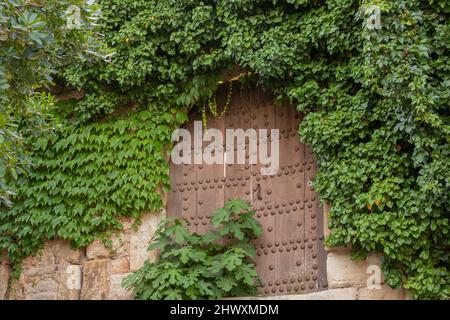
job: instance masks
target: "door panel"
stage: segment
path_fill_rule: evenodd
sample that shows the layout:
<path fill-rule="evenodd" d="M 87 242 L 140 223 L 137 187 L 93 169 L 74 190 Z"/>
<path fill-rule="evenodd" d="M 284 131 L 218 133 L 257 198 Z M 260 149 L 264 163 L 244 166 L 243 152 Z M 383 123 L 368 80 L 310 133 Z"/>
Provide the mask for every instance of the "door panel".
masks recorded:
<path fill-rule="evenodd" d="M 262 295 L 275 295 L 305 293 L 323 290 L 326 285 L 325 253 L 323 246 L 323 212 L 317 195 L 310 185 L 317 169 L 311 148 L 300 142 L 297 132 L 302 117 L 293 106 L 275 106 L 271 96 L 256 88 L 245 88 L 235 85 L 229 108 L 223 118 L 217 119 L 209 116 L 207 123 L 209 128 L 216 128 L 222 131 L 224 139 L 224 150 L 231 152 L 226 149 L 225 129 L 256 129 L 269 129 L 279 129 L 280 136 L 279 145 L 279 168 L 276 174 L 270 176 L 261 174 L 262 163 L 249 164 L 251 140 L 245 140 L 246 164 L 229 163 L 223 164 L 171 165 L 170 173 L 172 190 L 168 196 L 167 215 L 187 218 L 191 232 L 204 233 L 211 229 L 209 219 L 216 208 L 221 208 L 228 199 L 241 198 L 250 203 L 256 212 L 256 218 L 263 226 L 263 235 L 253 242 L 257 250 L 256 268 L 262 280 L 262 285 L 259 291 Z M 217 94 L 218 106 L 224 106 L 228 88 L 221 88 Z M 185 127 L 193 133 L 193 120 L 201 120 L 201 114 L 191 114 L 191 122 Z M 235 145 L 235 151 L 240 147 Z M 259 147 L 259 135 L 257 141 Z"/>

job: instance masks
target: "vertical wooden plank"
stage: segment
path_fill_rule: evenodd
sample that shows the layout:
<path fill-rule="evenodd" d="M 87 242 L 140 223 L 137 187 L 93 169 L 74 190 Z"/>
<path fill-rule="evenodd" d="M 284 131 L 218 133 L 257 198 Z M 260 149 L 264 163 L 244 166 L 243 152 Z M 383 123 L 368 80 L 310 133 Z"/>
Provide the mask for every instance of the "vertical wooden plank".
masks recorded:
<path fill-rule="evenodd" d="M 197 232 L 197 211 L 196 198 L 197 190 L 198 186 L 196 182 L 197 168 L 193 161 L 194 153 L 192 149 L 191 156 L 191 164 L 184 164 L 182 167 L 183 174 L 182 177 L 182 185 L 180 189 L 182 198 L 182 215 L 188 222 L 188 227 L 191 232 Z M 186 127 L 186 128 L 191 134 L 192 140 L 194 137 L 193 130 L 194 126 L 193 121 L 190 121 Z M 194 119 L 195 121 L 195 114 Z"/>
<path fill-rule="evenodd" d="M 279 294 L 294 293 L 299 293 L 302 289 L 302 281 L 304 273 L 304 253 L 301 249 L 304 233 L 304 217 L 300 206 L 303 196 L 303 173 L 300 169 L 300 162 L 302 157 L 301 148 L 297 135 L 297 129 L 299 121 L 299 116 L 295 109 L 291 106 L 279 106 L 277 109 L 277 126 L 280 131 L 280 167 L 277 176 L 277 204 L 278 208 L 277 223 L 277 241 L 280 246 L 277 258 L 277 266 L 276 278 L 279 285 Z"/>
<path fill-rule="evenodd" d="M 317 243 L 318 251 L 318 291 L 324 290 L 328 288 L 328 284 L 326 275 L 327 271 L 326 265 L 327 253 L 324 247 L 324 210 L 323 206 L 320 202 L 319 195 L 317 194 L 317 198 L 315 202 L 316 206 L 317 220 L 318 239 Z"/>
<path fill-rule="evenodd" d="M 197 232 L 200 234 L 204 234 L 211 230 L 212 226 L 210 222 L 210 218 L 217 209 L 223 207 L 224 203 L 224 192 L 223 183 L 220 178 L 223 178 L 223 165 L 217 164 L 208 164 L 204 163 L 197 166 L 197 178 L 199 186 L 197 193 L 197 217 L 198 221 Z M 224 120 L 212 117 L 210 117 L 207 122 L 207 129 L 218 129 L 223 131 L 223 126 Z M 203 142 L 203 151 L 207 145 L 211 142 Z"/>
<path fill-rule="evenodd" d="M 262 279 L 262 286 L 259 293 L 266 295 L 272 295 L 276 293 L 275 275 L 276 265 L 276 261 L 275 256 L 278 249 L 275 244 L 276 230 L 276 211 L 274 206 L 276 190 L 275 175 L 270 176 L 261 174 L 261 169 L 263 166 L 260 161 L 258 153 L 258 163 L 252 166 L 252 186 L 252 204 L 257 213 L 256 217 L 263 227 L 263 234 L 254 242 L 257 249 L 257 269 L 258 273 Z M 250 96 L 252 101 L 251 122 L 251 127 L 256 130 L 265 129 L 272 129 L 275 125 L 275 109 L 270 98 L 263 92 L 258 90 L 254 94 Z M 258 148 L 262 142 L 259 138 L 258 133 Z M 270 141 L 268 141 L 268 152 L 270 152 Z"/>
<path fill-rule="evenodd" d="M 183 178 L 183 165 L 175 165 L 171 160 L 170 165 L 170 183 L 171 189 L 169 192 L 167 200 L 167 206 L 166 210 L 167 214 L 167 217 L 175 217 L 182 218 L 182 195 L 181 191 Z"/>
<path fill-rule="evenodd" d="M 301 143 L 298 134 L 298 129 L 302 119 L 302 115 L 296 111 L 295 117 L 297 120 L 292 130 L 296 132 L 290 132 L 291 138 L 295 139 L 295 145 L 292 150 L 296 160 L 294 164 L 298 177 L 296 180 L 297 197 L 295 201 L 298 211 L 299 211 L 297 225 L 301 233 L 301 237 L 299 237 L 298 241 L 300 252 L 302 256 L 302 260 L 299 272 L 300 272 L 295 290 L 299 289 L 300 293 L 307 293 L 307 273 L 306 250 L 307 246 L 306 223 L 306 205 L 305 190 L 306 186 L 305 181 L 305 144 Z"/>
<path fill-rule="evenodd" d="M 227 155 L 227 163 L 224 167 L 225 183 L 225 201 L 239 198 L 250 201 L 251 197 L 250 192 L 250 178 L 251 168 L 246 159 L 246 164 L 237 164 L 238 140 L 234 139 L 233 147 L 234 146 L 233 159 L 229 159 Z M 233 90 L 236 93 L 232 95 L 230 110 L 225 120 L 225 129 L 243 129 L 244 131 L 250 127 L 250 107 L 248 104 L 247 91 L 241 90 L 237 84 Z M 226 147 L 225 149 L 228 156 L 232 152 L 230 139 L 226 139 Z"/>
<path fill-rule="evenodd" d="M 319 252 L 318 239 L 319 235 L 318 230 L 319 227 L 318 222 L 318 197 L 314 191 L 312 185 L 312 181 L 316 171 L 316 167 L 313 153 L 311 148 L 306 145 L 305 148 L 305 205 L 305 235 L 306 245 L 305 249 L 306 267 L 307 271 L 305 277 L 306 288 L 307 292 L 312 292 L 319 291 L 319 276 L 318 272 L 319 268 Z"/>

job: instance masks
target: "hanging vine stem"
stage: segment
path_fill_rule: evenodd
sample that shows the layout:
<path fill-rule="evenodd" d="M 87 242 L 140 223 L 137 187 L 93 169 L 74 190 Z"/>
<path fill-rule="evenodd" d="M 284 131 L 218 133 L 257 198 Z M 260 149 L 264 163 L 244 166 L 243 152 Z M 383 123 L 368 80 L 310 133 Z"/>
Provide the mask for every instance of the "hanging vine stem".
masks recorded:
<path fill-rule="evenodd" d="M 229 107 L 231 99 L 232 93 L 232 83 L 230 80 L 229 84 L 229 88 L 225 105 L 221 113 L 219 114 L 217 110 L 217 101 L 215 96 L 214 98 L 214 102 L 212 98 L 211 98 L 208 103 L 209 108 L 214 117 L 219 118 L 219 119 L 223 117 L 227 111 L 227 110 Z"/>
<path fill-rule="evenodd" d="M 211 113 L 215 118 L 220 119 L 225 115 L 229 107 L 231 100 L 233 89 L 232 90 L 233 85 L 233 81 L 229 81 L 229 88 L 226 101 L 223 110 L 219 113 L 217 110 L 217 99 L 215 94 L 214 97 L 211 97 L 206 106 L 206 103 L 202 108 L 202 120 L 204 129 L 207 129 L 207 117 L 206 113 L 207 113 L 206 107 L 208 106 L 209 109 Z"/>

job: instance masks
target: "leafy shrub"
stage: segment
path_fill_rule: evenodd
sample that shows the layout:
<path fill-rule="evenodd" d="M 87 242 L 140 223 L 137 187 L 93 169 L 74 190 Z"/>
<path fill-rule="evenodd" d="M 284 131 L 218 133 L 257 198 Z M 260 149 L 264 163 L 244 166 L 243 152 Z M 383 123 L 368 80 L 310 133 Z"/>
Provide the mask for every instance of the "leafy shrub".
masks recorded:
<path fill-rule="evenodd" d="M 256 251 L 250 242 L 262 233 L 261 225 L 253 218 L 255 213 L 246 202 L 239 200 L 231 200 L 222 208 L 217 210 L 211 218 L 211 222 L 214 229 L 204 235 L 192 234 L 187 230 L 185 221 L 175 218 L 168 219 L 162 222 L 155 233 L 155 243 L 149 246 L 149 250 L 160 249 L 159 261 L 155 263 L 147 261 L 141 269 L 124 279 L 124 287 L 134 290 L 137 299 L 148 300 L 171 299 L 219 299 L 226 296 L 237 296 L 254 295 L 259 279 L 253 263 Z"/>

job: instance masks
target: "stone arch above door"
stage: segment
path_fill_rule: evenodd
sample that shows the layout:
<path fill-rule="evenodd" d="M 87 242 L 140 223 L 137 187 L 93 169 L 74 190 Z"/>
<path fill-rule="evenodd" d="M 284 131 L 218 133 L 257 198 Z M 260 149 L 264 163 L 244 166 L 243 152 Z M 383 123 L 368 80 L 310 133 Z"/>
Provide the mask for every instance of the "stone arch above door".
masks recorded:
<path fill-rule="evenodd" d="M 256 268 L 262 279 L 262 286 L 259 292 L 264 295 L 300 294 L 324 290 L 326 286 L 326 256 L 323 245 L 323 212 L 318 196 L 312 188 L 311 183 L 316 171 L 316 165 L 312 151 L 307 145 L 300 142 L 297 132 L 302 116 L 291 106 L 276 106 L 273 102 L 273 97 L 257 88 L 246 88 L 234 85 L 229 108 L 223 118 L 219 119 L 209 117 L 207 121 L 208 128 L 227 129 L 279 129 L 279 168 L 275 175 L 261 175 L 261 164 L 191 164 L 176 165 L 171 161 L 170 172 L 172 189 L 168 196 L 167 207 L 167 217 L 186 217 L 191 232 L 204 233 L 211 228 L 209 218 L 216 209 L 222 207 L 227 200 L 239 198 L 249 201 L 256 212 L 256 219 L 263 225 L 263 235 L 254 243 L 257 250 Z M 217 93 L 218 106 L 224 106 L 227 94 L 227 86 L 223 86 Z M 190 122 L 186 126 L 193 136 L 193 124 L 195 120 L 201 120 L 201 114 L 192 114 Z M 246 141 L 248 158 L 248 139 Z"/>

